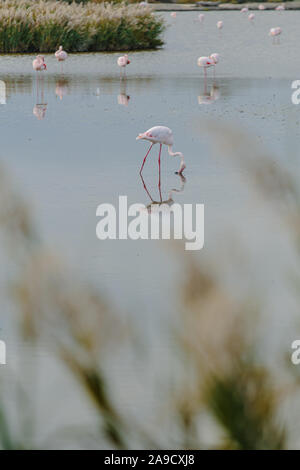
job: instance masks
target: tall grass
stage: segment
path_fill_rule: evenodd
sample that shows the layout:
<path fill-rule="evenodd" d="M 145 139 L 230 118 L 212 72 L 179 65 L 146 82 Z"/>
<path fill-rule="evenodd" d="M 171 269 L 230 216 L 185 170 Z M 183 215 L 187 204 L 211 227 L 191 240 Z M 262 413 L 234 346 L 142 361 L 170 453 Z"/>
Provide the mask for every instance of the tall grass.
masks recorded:
<path fill-rule="evenodd" d="M 68 52 L 132 50 L 155 48 L 162 45 L 161 34 L 164 28 L 163 21 L 160 17 L 154 15 L 150 8 L 137 5 L 116 4 L 104 3 L 98 4 L 94 3 L 80 4 L 75 3 L 69 4 L 63 1 L 47 0 L 0 0 L 0 49 L 1 53 L 53 52 L 61 43 Z"/>

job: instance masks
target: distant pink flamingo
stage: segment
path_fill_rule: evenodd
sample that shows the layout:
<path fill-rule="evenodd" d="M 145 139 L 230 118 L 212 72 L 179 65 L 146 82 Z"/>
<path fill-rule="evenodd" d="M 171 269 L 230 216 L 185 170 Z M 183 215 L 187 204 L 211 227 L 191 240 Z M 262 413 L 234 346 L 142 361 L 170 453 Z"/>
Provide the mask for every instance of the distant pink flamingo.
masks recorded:
<path fill-rule="evenodd" d="M 201 14 L 198 15 L 198 19 L 201 24 L 204 20 L 205 15 L 201 13 Z"/>
<path fill-rule="evenodd" d="M 160 143 L 159 155 L 158 159 L 159 169 L 160 169 L 161 160 L 161 155 L 162 145 L 166 145 L 168 148 L 168 153 L 172 156 L 176 156 L 180 157 L 181 161 L 180 167 L 178 173 L 180 176 L 186 167 L 183 154 L 180 152 L 172 152 L 173 140 L 173 134 L 172 130 L 167 127 L 163 126 L 155 126 L 143 133 L 139 134 L 136 140 L 147 140 L 151 142 L 151 145 L 147 152 L 145 156 L 140 170 L 140 174 L 141 174 L 145 163 L 148 156 L 154 144 Z"/>
<path fill-rule="evenodd" d="M 278 5 L 275 9 L 275 10 L 280 11 L 281 11 L 285 10 L 285 6 L 283 5 Z"/>
<path fill-rule="evenodd" d="M 47 67 L 44 60 L 44 57 L 40 55 L 37 55 L 35 59 L 33 60 L 32 64 L 33 68 L 36 72 L 41 71 L 47 70 Z"/>
<path fill-rule="evenodd" d="M 39 80 L 39 76 L 38 72 L 41 72 L 48 69 L 45 63 L 43 55 L 39 55 L 33 60 L 32 64 L 33 68 L 36 72 L 36 104 L 33 109 L 33 114 L 40 120 L 44 118 L 45 116 L 46 111 L 47 107 L 47 103 L 44 102 L 44 86 L 43 77 L 41 80 L 41 91 L 40 89 Z"/>
<path fill-rule="evenodd" d="M 251 21 L 253 21 L 255 17 L 254 13 L 250 13 L 248 17 L 249 21 L 253 22 Z"/>
<path fill-rule="evenodd" d="M 248 7 L 243 7 L 240 11 L 242 12 L 240 13 L 245 13 L 249 11 Z"/>
<path fill-rule="evenodd" d="M 66 60 L 68 56 L 67 52 L 64 51 L 62 46 L 59 46 L 59 49 L 55 52 L 55 56 L 59 62 L 62 62 Z"/>
<path fill-rule="evenodd" d="M 274 27 L 276 28 L 271 28 L 269 32 L 269 35 L 272 36 L 277 36 L 281 34 L 282 33 L 282 29 L 279 27 Z"/>
<path fill-rule="evenodd" d="M 36 73 L 36 82 L 37 94 L 37 98 L 38 100 L 39 92 L 39 73 L 37 72 L 41 72 L 47 70 L 47 68 L 46 64 L 42 55 L 37 55 L 35 59 L 33 60 L 32 65 Z M 43 93 L 43 79 L 42 81 L 42 95 Z"/>
<path fill-rule="evenodd" d="M 198 66 L 203 68 L 204 70 L 204 76 L 206 80 L 206 69 L 210 67 L 215 67 L 215 66 L 219 61 L 219 55 L 218 53 L 214 53 L 209 56 L 210 57 L 204 56 L 202 56 L 197 59 L 197 64 Z"/>
<path fill-rule="evenodd" d="M 217 23 L 217 27 L 220 31 L 223 27 L 223 21 L 218 21 Z"/>
<path fill-rule="evenodd" d="M 265 6 L 262 4 L 261 3 L 258 7 L 259 10 L 265 10 Z"/>
<path fill-rule="evenodd" d="M 123 55 L 125 56 L 120 56 L 117 61 L 117 63 L 120 68 L 120 77 L 122 77 L 122 70 L 124 70 L 124 74 L 126 75 L 126 66 L 130 64 L 130 61 L 128 57 L 128 54 Z"/>
<path fill-rule="evenodd" d="M 173 18 L 176 18 L 177 15 L 176 12 L 171 12 L 170 16 Z"/>
<path fill-rule="evenodd" d="M 269 37 L 270 35 L 273 39 L 273 43 L 275 44 L 275 38 L 278 37 L 278 44 L 279 42 L 279 36 L 281 35 L 282 31 L 283 30 L 279 27 L 273 27 L 275 28 L 271 28 L 269 32 Z"/>

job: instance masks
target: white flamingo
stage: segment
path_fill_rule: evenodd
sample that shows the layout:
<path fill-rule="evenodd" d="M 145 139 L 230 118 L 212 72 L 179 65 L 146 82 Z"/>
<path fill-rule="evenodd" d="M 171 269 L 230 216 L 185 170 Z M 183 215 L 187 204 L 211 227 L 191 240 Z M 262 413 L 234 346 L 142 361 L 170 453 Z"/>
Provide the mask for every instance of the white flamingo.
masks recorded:
<path fill-rule="evenodd" d="M 120 75 L 122 78 L 122 70 L 124 70 L 124 74 L 126 74 L 126 66 L 130 64 L 130 61 L 128 57 L 128 54 L 123 55 L 125 56 L 120 56 L 117 61 L 117 63 L 120 68 Z"/>
<path fill-rule="evenodd" d="M 154 144 L 160 144 L 159 155 L 158 159 L 159 167 L 160 169 L 160 161 L 161 155 L 162 145 L 166 145 L 168 148 L 168 153 L 172 156 L 176 156 L 180 157 L 181 161 L 180 167 L 178 173 L 180 176 L 186 167 L 183 154 L 180 152 L 172 152 L 173 141 L 174 142 L 172 130 L 170 128 L 163 126 L 156 126 L 151 128 L 145 132 L 138 135 L 136 140 L 146 140 L 152 143 L 145 156 L 140 170 L 140 175 L 142 171 L 147 158 Z"/>
<path fill-rule="evenodd" d="M 55 52 L 55 56 L 59 62 L 62 62 L 66 60 L 68 56 L 67 52 L 65 51 L 64 51 L 62 46 L 59 46 L 59 49 Z"/>

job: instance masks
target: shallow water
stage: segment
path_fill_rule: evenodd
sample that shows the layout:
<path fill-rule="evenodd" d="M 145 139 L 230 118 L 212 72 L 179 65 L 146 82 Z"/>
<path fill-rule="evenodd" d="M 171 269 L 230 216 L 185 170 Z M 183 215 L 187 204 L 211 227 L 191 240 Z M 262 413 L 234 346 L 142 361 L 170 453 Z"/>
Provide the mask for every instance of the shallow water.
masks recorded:
<path fill-rule="evenodd" d="M 79 278 L 96 286 L 129 317 L 134 319 L 138 331 L 147 332 L 145 339 L 153 363 L 167 364 L 172 352 L 162 339 L 162 332 L 176 311 L 179 301 L 178 280 L 183 278 L 181 262 L 173 250 L 154 241 L 100 241 L 96 239 L 96 207 L 103 202 L 117 204 L 119 195 L 127 195 L 129 204 L 137 202 L 148 204 L 149 199 L 138 173 L 147 145 L 134 139 L 138 133 L 158 124 L 164 124 L 173 129 L 176 149 L 184 153 L 187 165 L 183 192 L 173 194 L 176 203 L 205 203 L 205 249 L 197 255 L 201 259 L 212 259 L 237 296 L 251 288 L 264 292 L 267 310 L 273 317 L 274 332 L 280 324 L 283 341 L 290 345 L 290 319 L 282 315 L 283 308 L 297 311 L 284 280 L 288 266 L 293 265 L 293 251 L 284 229 L 252 183 L 245 159 L 252 159 L 248 148 L 234 159 L 230 158 L 226 149 L 214 147 L 219 137 L 217 128 L 228 125 L 248 136 L 254 151 L 256 147 L 269 157 L 272 164 L 286 169 L 299 181 L 299 108 L 291 103 L 291 83 L 298 78 L 299 12 L 256 12 L 254 24 L 250 24 L 246 15 L 236 12 L 206 12 L 204 24 L 197 23 L 197 13 L 178 13 L 175 21 L 165 14 L 168 25 L 165 48 L 158 51 L 132 53 L 126 81 L 120 82 L 116 59 L 119 54 L 71 54 L 62 71 L 52 56 L 44 56 L 49 70 L 38 81 L 31 70 L 31 56 L 1 56 L 0 61 L 0 78 L 5 84 L 5 97 L 2 90 L 0 110 L 1 140 L 1 159 L 25 200 L 32 204 L 34 217 L 45 243 L 61 255 Z M 158 398 L 141 387 L 141 397 L 126 375 L 126 363 L 113 366 L 120 372 L 122 387 L 129 392 L 121 397 L 126 407 L 133 407 L 147 395 L 149 410 Z M 172 188 L 181 188 L 180 178 L 174 173 L 180 163 L 164 150 L 162 161 L 162 191 L 164 200 Z M 153 149 L 144 170 L 145 183 L 154 200 L 158 198 L 158 182 L 157 149 Z M 214 80 L 210 70 L 205 84 L 202 72 L 196 65 L 197 56 L 219 51 L 221 57 Z M 15 340 L 8 319 L 2 317 L 2 333 L 11 339 L 11 349 L 15 361 L 23 346 Z M 227 250 L 237 241 L 245 257 L 245 264 L 237 266 Z M 272 26 L 282 26 L 283 34 L 278 45 L 273 44 L 267 33 Z M 85 412 L 68 405 L 75 421 Z M 154 368 L 144 375 L 149 384 L 156 373 Z M 216 30 L 216 21 L 224 20 L 224 28 L 220 34 Z M 61 402 L 54 393 L 54 406 Z M 52 366 L 50 376 L 59 373 Z"/>

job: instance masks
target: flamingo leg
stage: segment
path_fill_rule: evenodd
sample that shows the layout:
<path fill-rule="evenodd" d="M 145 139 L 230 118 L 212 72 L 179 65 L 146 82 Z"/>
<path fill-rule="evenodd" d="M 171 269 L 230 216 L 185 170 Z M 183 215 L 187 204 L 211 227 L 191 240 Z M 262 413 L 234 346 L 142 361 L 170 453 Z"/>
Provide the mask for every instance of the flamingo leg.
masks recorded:
<path fill-rule="evenodd" d="M 40 72 L 36 71 L 36 94 L 37 104 L 39 101 L 39 77 L 38 73 Z"/>
<path fill-rule="evenodd" d="M 158 185 L 160 197 L 160 201 L 162 202 L 161 185 L 161 156 L 162 144 L 160 144 L 159 155 L 158 159 L 159 171 L 159 181 Z"/>
<path fill-rule="evenodd" d="M 41 89 L 41 103 L 44 104 L 44 76 L 42 76 Z"/>
<path fill-rule="evenodd" d="M 150 152 L 154 144 L 152 143 L 145 156 L 140 170 L 140 175 L 142 171 L 148 155 L 149 155 Z"/>
<path fill-rule="evenodd" d="M 145 190 L 151 201 L 151 202 L 155 202 L 154 201 L 151 196 L 149 191 L 148 190 L 148 189 L 144 180 L 142 174 L 140 174 L 141 179 Z"/>

